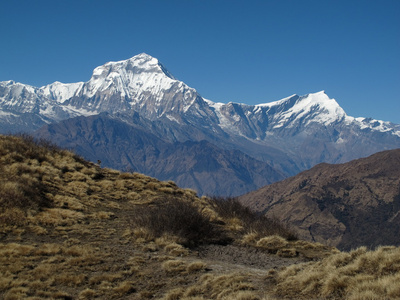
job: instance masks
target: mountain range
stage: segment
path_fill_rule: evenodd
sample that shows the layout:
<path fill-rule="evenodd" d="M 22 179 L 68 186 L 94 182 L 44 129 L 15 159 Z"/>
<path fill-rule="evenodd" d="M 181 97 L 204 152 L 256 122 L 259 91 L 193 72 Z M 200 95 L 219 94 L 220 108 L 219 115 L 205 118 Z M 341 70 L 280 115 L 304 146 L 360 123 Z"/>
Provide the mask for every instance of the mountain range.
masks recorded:
<path fill-rule="evenodd" d="M 92 161 L 102 160 L 102 166 L 143 173 L 164 180 L 173 180 L 180 186 L 194 189 L 200 194 L 232 196 L 240 195 L 306 170 L 321 162 L 340 163 L 367 156 L 379 151 L 400 148 L 400 125 L 369 118 L 355 118 L 347 115 L 335 100 L 328 97 L 324 91 L 301 96 L 295 95 L 273 102 L 255 105 L 236 103 L 217 103 L 204 98 L 195 90 L 176 78 L 154 57 L 143 53 L 126 60 L 107 63 L 94 69 L 90 81 L 66 84 L 57 82 L 39 88 L 12 81 L 0 82 L 0 133 L 27 132 L 37 137 L 49 139 L 63 147 L 74 149 L 77 153 Z"/>

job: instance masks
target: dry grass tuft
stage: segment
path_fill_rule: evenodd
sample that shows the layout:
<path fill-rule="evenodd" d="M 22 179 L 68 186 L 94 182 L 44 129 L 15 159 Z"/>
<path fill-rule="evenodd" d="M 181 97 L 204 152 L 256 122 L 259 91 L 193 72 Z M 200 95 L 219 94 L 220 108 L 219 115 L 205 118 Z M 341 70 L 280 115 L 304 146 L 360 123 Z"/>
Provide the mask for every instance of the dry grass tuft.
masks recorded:
<path fill-rule="evenodd" d="M 168 260 L 163 262 L 162 265 L 162 269 L 166 272 L 168 276 L 175 276 L 179 274 L 184 274 L 184 275 L 201 272 L 206 270 L 207 266 L 207 264 L 201 261 L 196 261 L 188 263 L 188 262 L 183 260 L 177 259 L 173 260 Z"/>
<path fill-rule="evenodd" d="M 220 275 L 216 276 L 214 275 L 208 274 L 203 276 L 200 280 L 200 284 L 199 289 L 200 291 L 210 295 L 212 299 L 231 299 L 239 293 L 247 292 L 247 294 L 251 294 L 256 295 L 256 293 L 252 293 L 254 286 L 246 280 L 245 276 L 237 274 Z"/>
<path fill-rule="evenodd" d="M 141 243 L 153 241 L 155 238 L 155 236 L 152 231 L 145 227 L 137 227 L 132 230 L 131 231 L 136 242 Z"/>
<path fill-rule="evenodd" d="M 165 246 L 164 248 L 167 252 L 169 254 L 175 256 L 185 256 L 189 255 L 189 250 L 185 248 L 181 245 L 174 242 Z"/>
<path fill-rule="evenodd" d="M 95 290 L 87 288 L 86 289 L 80 292 L 79 295 L 79 299 L 91 299 L 95 298 L 97 294 Z"/>
<path fill-rule="evenodd" d="M 265 237 L 259 240 L 256 244 L 259 247 L 264 248 L 271 251 L 275 252 L 280 249 L 283 248 L 288 245 L 288 241 L 285 240 L 285 239 L 280 236 L 276 235 L 272 235 L 272 236 Z"/>
<path fill-rule="evenodd" d="M 192 273 L 206 270 L 207 266 L 207 264 L 201 261 L 195 261 L 187 265 L 186 269 L 187 273 Z"/>
<path fill-rule="evenodd" d="M 180 273 L 182 273 L 186 272 L 187 267 L 187 263 L 185 261 L 181 260 L 167 260 L 169 261 L 165 261 L 162 265 L 162 268 L 167 274 L 171 276 L 172 275 L 174 276 Z"/>
<path fill-rule="evenodd" d="M 237 274 L 225 274 L 219 275 L 205 274 L 195 284 L 186 288 L 182 287 L 173 289 L 167 292 L 162 299 L 167 300 L 181 299 L 184 300 L 216 299 L 221 300 L 225 299 L 246 300 L 259 300 L 261 299 L 257 292 L 254 291 L 254 286 L 247 281 L 245 276 Z"/>
<path fill-rule="evenodd" d="M 125 281 L 121 283 L 117 286 L 118 287 L 113 288 L 113 292 L 115 295 L 120 297 L 125 296 L 125 297 L 130 294 L 135 292 L 136 291 L 134 282 L 130 281 Z"/>
<path fill-rule="evenodd" d="M 74 224 L 80 221 L 85 217 L 83 213 L 72 210 L 56 208 L 52 208 L 41 212 L 35 216 L 35 220 L 38 224 L 42 225 L 61 226 L 65 226 Z"/>

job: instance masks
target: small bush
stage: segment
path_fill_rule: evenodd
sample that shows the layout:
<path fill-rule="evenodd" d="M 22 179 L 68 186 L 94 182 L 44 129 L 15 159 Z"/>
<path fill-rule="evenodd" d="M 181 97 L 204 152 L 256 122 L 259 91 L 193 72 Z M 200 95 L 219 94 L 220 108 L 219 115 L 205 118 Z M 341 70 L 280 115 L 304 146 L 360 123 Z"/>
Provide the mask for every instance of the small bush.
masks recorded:
<path fill-rule="evenodd" d="M 132 222 L 134 226 L 146 228 L 151 231 L 154 237 L 160 237 L 165 234 L 169 234 L 177 236 L 181 244 L 189 247 L 198 245 L 207 242 L 214 242 L 221 241 L 224 237 L 222 231 L 210 222 L 209 218 L 201 214 L 195 206 L 189 202 L 185 202 L 175 198 L 164 198 L 161 202 L 154 206 L 138 207 L 135 214 L 132 217 Z"/>
<path fill-rule="evenodd" d="M 50 205 L 48 199 L 44 196 L 45 188 L 43 184 L 37 180 L 33 179 L 29 180 L 26 180 L 26 176 L 23 176 L 15 174 L 8 174 L 7 170 L 0 170 L 4 175 L 9 175 L 8 179 L 7 177 L 8 182 L 0 183 L 0 199 L 1 209 L 12 208 L 18 207 L 19 208 L 24 208 L 25 210 L 29 208 L 34 209 L 39 209 L 43 207 L 49 207 Z"/>
<path fill-rule="evenodd" d="M 235 198 L 212 197 L 211 201 L 214 206 L 217 213 L 224 219 L 239 219 L 243 228 L 243 233 L 256 233 L 258 237 L 263 237 L 273 235 L 278 235 L 289 241 L 293 240 L 297 240 L 296 234 L 283 225 L 277 220 L 271 219 L 263 215 L 253 211 L 249 208 L 244 206 Z"/>

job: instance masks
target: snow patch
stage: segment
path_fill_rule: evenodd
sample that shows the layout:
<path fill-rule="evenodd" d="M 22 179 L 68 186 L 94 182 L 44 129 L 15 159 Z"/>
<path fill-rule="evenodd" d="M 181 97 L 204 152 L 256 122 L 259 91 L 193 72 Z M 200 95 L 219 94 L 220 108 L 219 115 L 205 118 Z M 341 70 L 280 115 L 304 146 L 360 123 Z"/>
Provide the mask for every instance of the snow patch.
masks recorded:
<path fill-rule="evenodd" d="M 175 117 L 168 114 L 166 114 L 166 117 L 170 120 L 179 124 L 181 123 L 175 118 Z"/>

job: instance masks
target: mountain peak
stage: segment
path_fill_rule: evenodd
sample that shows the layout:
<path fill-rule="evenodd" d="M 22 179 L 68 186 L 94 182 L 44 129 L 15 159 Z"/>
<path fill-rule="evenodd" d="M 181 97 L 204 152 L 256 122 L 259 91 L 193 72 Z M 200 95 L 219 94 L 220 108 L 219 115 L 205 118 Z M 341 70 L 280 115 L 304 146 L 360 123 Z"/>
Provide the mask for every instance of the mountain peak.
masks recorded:
<path fill-rule="evenodd" d="M 296 111 L 305 112 L 309 113 L 315 111 L 319 112 L 317 118 L 324 123 L 330 123 L 336 120 L 341 119 L 347 115 L 344 111 L 336 101 L 335 99 L 329 97 L 324 90 L 316 93 L 311 93 L 302 97 L 300 97 L 294 107 Z"/>
<path fill-rule="evenodd" d="M 84 90 L 87 91 L 87 95 L 90 97 L 94 96 L 97 92 L 102 91 L 115 92 L 120 93 L 122 97 L 128 96 L 130 98 L 134 98 L 134 94 L 141 92 L 146 89 L 156 87 L 157 90 L 171 87 L 172 81 L 176 80 L 172 74 L 155 58 L 145 53 L 141 53 L 128 59 L 119 61 L 112 61 L 105 64 L 94 69 L 91 79 L 88 81 Z"/>
<path fill-rule="evenodd" d="M 158 73 L 163 74 L 170 78 L 175 80 L 176 78 L 160 63 L 158 59 L 152 56 L 145 53 L 141 53 L 128 59 L 119 61 L 111 61 L 105 64 L 94 69 L 93 74 L 96 77 L 102 74 L 107 76 L 111 73 L 124 73 L 136 73 L 140 72 L 153 73 Z"/>
<path fill-rule="evenodd" d="M 105 65 L 112 64 L 121 64 L 125 63 L 129 61 L 135 61 L 144 63 L 148 62 L 152 62 L 156 64 L 158 63 L 158 59 L 150 55 L 143 52 L 143 53 L 138 54 L 130 58 L 118 61 L 111 61 L 106 63 Z"/>
<path fill-rule="evenodd" d="M 312 122 L 318 122 L 327 125 L 345 118 L 346 114 L 335 99 L 329 97 L 324 91 L 319 91 L 321 92 L 307 94 L 303 96 L 297 96 L 297 95 L 274 102 L 271 106 L 281 106 L 285 108 L 277 116 L 277 124 L 273 127 L 278 128 L 284 126 L 292 127 L 297 126 L 300 121 L 300 123 L 308 124 Z"/>
<path fill-rule="evenodd" d="M 118 63 L 126 64 L 130 63 L 145 66 L 143 65 L 152 66 L 156 66 L 160 64 L 157 58 L 154 57 L 145 53 L 141 53 L 139 54 L 134 56 L 128 59 L 117 62 Z"/>
<path fill-rule="evenodd" d="M 156 59 L 157 61 L 157 59 L 150 55 L 144 52 L 141 53 L 136 55 L 131 58 L 132 59 L 136 58 L 151 59 Z"/>

